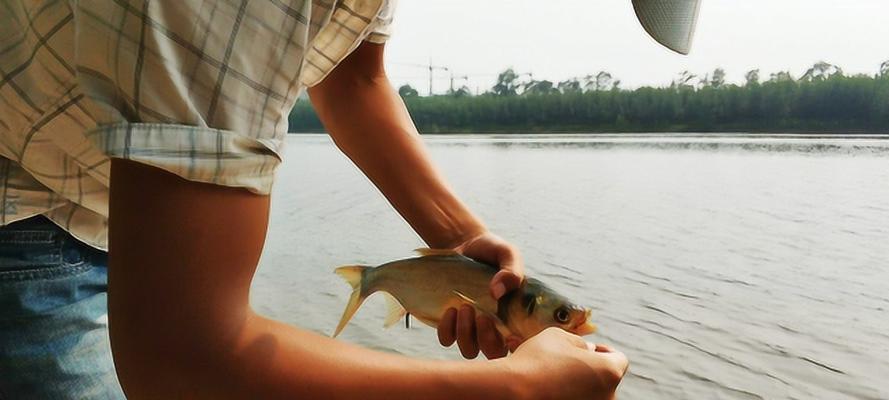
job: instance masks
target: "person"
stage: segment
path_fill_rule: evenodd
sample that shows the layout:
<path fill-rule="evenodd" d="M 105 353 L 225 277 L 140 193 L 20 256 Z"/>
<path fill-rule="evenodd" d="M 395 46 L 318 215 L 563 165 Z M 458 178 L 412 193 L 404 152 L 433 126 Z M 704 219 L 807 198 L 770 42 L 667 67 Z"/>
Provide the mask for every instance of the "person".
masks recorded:
<path fill-rule="evenodd" d="M 442 345 L 456 344 L 467 359 L 484 353 L 491 361 L 474 363 L 417 359 L 374 351 L 331 339 L 260 316 L 249 307 L 248 294 L 266 234 L 274 172 L 281 159 L 288 113 L 304 88 L 334 142 L 365 174 L 430 247 L 449 248 L 501 268 L 490 284 L 495 299 L 522 284 L 524 266 L 518 249 L 493 233 L 462 203 L 433 166 L 405 107 L 387 80 L 382 60 L 395 6 L 394 0 L 338 0 L 202 1 L 96 0 L 42 1 L 0 0 L 0 199 L 0 398 L 323 398 L 327 399 L 444 398 L 612 398 L 629 362 L 622 353 L 559 330 L 548 330 L 522 343 L 499 336 L 489 319 L 474 315 L 471 308 L 448 311 L 437 331 Z M 687 51 L 699 1 L 636 0 L 633 5 L 646 30 L 673 50 Z"/>

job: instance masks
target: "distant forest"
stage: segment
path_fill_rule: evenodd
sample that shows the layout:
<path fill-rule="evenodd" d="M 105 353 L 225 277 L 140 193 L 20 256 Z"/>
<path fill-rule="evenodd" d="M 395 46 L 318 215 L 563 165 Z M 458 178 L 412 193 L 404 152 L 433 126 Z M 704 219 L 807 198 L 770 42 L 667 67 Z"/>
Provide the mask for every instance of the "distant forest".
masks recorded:
<path fill-rule="evenodd" d="M 724 70 L 719 69 L 700 76 L 685 70 L 667 87 L 643 87 L 631 90 L 621 89 L 619 80 L 605 72 L 555 83 L 545 80 L 523 79 L 511 69 L 503 71 L 492 88 L 483 94 L 472 95 L 467 87 L 452 88 L 447 94 L 421 97 L 414 88 L 406 85 L 398 89 L 421 133 L 501 132 L 506 133 L 539 132 L 801 132 L 836 133 L 889 132 L 889 61 L 885 61 L 875 75 L 846 75 L 840 67 L 824 62 L 817 63 L 798 79 L 789 72 L 775 73 L 763 80 L 758 70 L 747 71 L 744 85 L 726 83 Z M 290 130 L 300 132 L 322 132 L 323 128 L 308 101 L 300 101 L 290 115 Z"/>

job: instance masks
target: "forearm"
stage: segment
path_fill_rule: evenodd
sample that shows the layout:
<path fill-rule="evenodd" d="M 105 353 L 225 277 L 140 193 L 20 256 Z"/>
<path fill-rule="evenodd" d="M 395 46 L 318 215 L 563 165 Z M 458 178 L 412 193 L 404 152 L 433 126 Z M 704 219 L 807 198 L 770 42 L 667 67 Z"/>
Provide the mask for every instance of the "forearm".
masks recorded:
<path fill-rule="evenodd" d="M 517 399 L 522 397 L 517 389 L 522 384 L 505 360 L 478 363 L 414 359 L 371 350 L 325 337 L 257 316 L 248 326 L 238 346 L 241 350 L 237 364 L 241 366 L 244 376 L 262 376 L 265 381 L 257 381 L 252 398 L 271 398 L 284 397 L 338 399 L 413 399 Z"/>
<path fill-rule="evenodd" d="M 431 162 L 424 145 L 401 99 L 393 89 L 382 70 L 368 70 L 366 58 L 379 57 L 372 45 L 364 44 L 336 69 L 320 84 L 310 90 L 312 101 L 326 128 L 340 149 L 360 168 L 423 239 L 432 247 L 450 247 L 486 231 L 484 226 L 457 197 Z"/>
<path fill-rule="evenodd" d="M 223 321 L 215 325 L 215 329 L 196 332 L 179 332 L 173 345 L 170 337 L 156 334 L 156 327 L 170 324 L 188 326 L 190 321 L 172 321 L 156 314 L 140 328 L 155 335 L 151 340 L 136 343 L 116 335 L 114 340 L 141 347 L 140 356 L 124 349 L 126 361 L 117 363 L 118 369 L 130 378 L 122 382 L 129 398 L 245 399 L 250 398 L 273 399 L 409 399 L 448 400 L 455 399 L 514 400 L 524 398 L 520 373 L 510 368 L 506 359 L 484 362 L 465 362 L 416 359 L 371 350 L 316 334 L 250 313 L 234 330 Z"/>

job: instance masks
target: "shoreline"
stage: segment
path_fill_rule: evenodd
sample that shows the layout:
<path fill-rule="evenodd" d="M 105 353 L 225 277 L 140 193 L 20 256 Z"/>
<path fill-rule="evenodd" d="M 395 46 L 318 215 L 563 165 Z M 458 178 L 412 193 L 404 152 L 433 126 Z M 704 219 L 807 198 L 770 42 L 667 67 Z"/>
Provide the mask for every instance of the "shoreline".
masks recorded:
<path fill-rule="evenodd" d="M 464 139 L 476 137 L 481 138 L 502 138 L 506 139 L 527 138 L 595 138 L 607 139 L 638 138 L 696 139 L 833 139 L 864 140 L 889 140 L 889 133 L 875 133 L 863 132 L 841 133 L 807 132 L 672 132 L 554 132 L 519 131 L 514 133 L 500 132 L 446 132 L 420 133 L 425 137 L 445 138 L 450 137 Z M 304 132 L 288 132 L 288 135 L 299 136 L 313 136 L 328 135 L 322 131 L 306 131 Z"/>

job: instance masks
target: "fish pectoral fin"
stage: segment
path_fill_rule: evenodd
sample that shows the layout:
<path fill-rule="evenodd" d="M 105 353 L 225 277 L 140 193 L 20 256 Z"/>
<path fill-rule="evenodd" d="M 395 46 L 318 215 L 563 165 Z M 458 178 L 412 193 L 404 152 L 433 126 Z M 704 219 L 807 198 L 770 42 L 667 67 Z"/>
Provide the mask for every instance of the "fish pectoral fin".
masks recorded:
<path fill-rule="evenodd" d="M 497 324 L 502 325 L 505 329 L 505 327 L 497 315 L 493 313 L 487 312 L 479 308 L 477 302 L 464 294 L 457 290 L 452 290 L 452 293 L 456 295 L 462 302 L 473 307 L 476 311 L 476 313 L 490 317 Z M 497 330 L 500 330 L 499 326 Z"/>
<path fill-rule="evenodd" d="M 453 290 L 452 293 L 456 295 L 459 299 L 467 304 L 473 306 L 474 308 L 477 304 L 477 302 L 464 294 L 457 290 Z"/>
<path fill-rule="evenodd" d="M 462 256 L 461 254 L 451 249 L 443 249 L 421 248 L 413 250 L 421 256 L 425 257 L 426 256 Z"/>
<path fill-rule="evenodd" d="M 395 297 L 388 293 L 382 292 L 386 300 L 387 310 L 387 316 L 384 323 L 384 328 L 388 328 L 397 323 L 400 319 L 408 313 L 405 309 Z"/>

